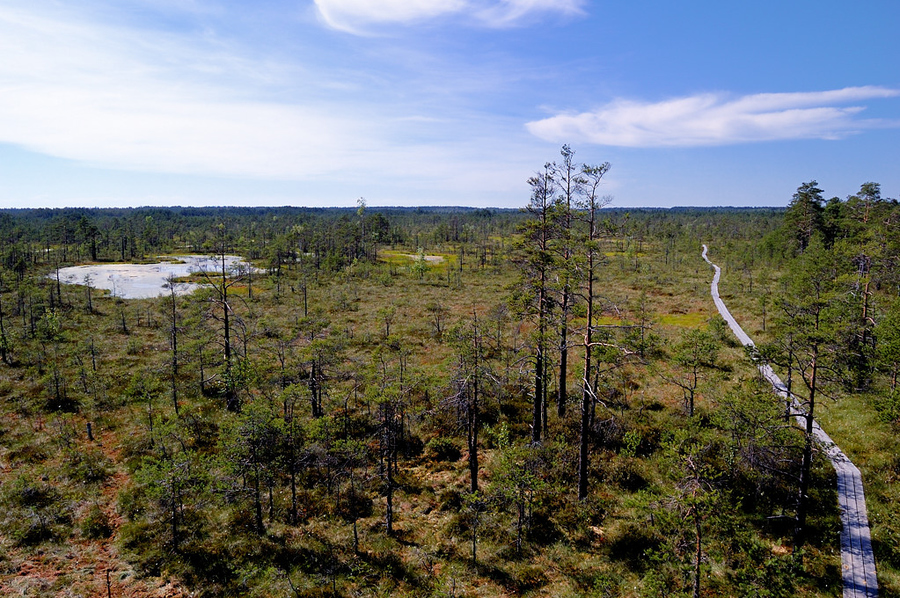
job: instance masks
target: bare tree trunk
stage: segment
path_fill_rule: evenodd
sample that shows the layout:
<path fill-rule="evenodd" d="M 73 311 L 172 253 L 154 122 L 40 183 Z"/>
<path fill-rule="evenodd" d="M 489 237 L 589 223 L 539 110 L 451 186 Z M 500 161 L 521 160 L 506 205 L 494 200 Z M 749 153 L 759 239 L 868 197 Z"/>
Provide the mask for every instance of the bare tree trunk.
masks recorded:
<path fill-rule="evenodd" d="M 569 295 L 569 286 L 567 282 L 564 288 L 562 297 L 561 306 L 560 353 L 559 374 L 557 400 L 557 413 L 560 418 L 565 417 L 567 398 L 567 368 L 568 346 L 568 327 Z"/>
<path fill-rule="evenodd" d="M 590 386 L 592 326 L 593 314 L 593 255 L 592 252 L 589 256 L 588 275 L 587 308 L 587 321 L 584 342 L 584 372 L 582 382 L 581 423 L 578 473 L 578 500 L 583 500 L 587 497 L 588 489 L 589 434 L 591 422 L 591 416 L 593 409 L 593 392 Z"/>
<path fill-rule="evenodd" d="M 540 288 L 539 293 L 539 325 L 535 361 L 535 383 L 533 405 L 532 442 L 537 443 L 541 442 L 542 431 L 544 396 L 544 355 L 545 307 L 543 281 Z"/>
<path fill-rule="evenodd" d="M 257 534 L 262 535 L 264 530 L 263 524 L 261 491 L 260 486 L 260 476 L 259 467 L 257 464 L 254 469 L 254 496 L 255 518 L 255 526 Z"/>
<path fill-rule="evenodd" d="M 171 314 L 170 326 L 171 350 L 171 395 L 176 416 L 179 415 L 179 408 L 177 388 L 178 364 L 178 337 L 177 304 L 177 296 L 175 290 L 175 281 L 173 276 L 167 281 L 170 286 Z"/>
<path fill-rule="evenodd" d="M 4 324 L 4 314 L 2 306 L 2 298 L 3 286 L 1 281 L 0 283 L 0 359 L 2 359 L 3 363 L 9 364 L 10 360 L 8 354 L 8 341 Z"/>
<path fill-rule="evenodd" d="M 387 493 L 386 502 L 387 506 L 385 516 L 386 532 L 389 536 L 393 534 L 393 477 L 391 465 L 388 462 L 387 467 Z"/>
<path fill-rule="evenodd" d="M 478 439 L 479 411 L 479 371 L 480 365 L 479 353 L 480 349 L 479 344 L 477 322 L 477 317 L 476 315 L 474 330 L 474 361 L 473 376 L 472 399 L 469 412 L 468 440 L 469 458 L 469 464 L 471 484 L 471 492 L 474 493 L 478 491 L 478 474 L 479 468 L 477 447 Z"/>

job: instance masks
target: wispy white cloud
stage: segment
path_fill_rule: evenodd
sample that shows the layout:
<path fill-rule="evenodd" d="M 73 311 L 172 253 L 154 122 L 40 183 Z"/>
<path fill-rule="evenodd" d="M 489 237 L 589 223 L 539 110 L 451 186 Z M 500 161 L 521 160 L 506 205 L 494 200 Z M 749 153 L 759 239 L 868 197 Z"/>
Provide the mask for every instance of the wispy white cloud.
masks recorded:
<path fill-rule="evenodd" d="M 499 28 L 513 26 L 538 15 L 551 14 L 570 15 L 583 14 L 586 0 L 491 0 L 486 2 L 470 0 L 314 0 L 320 15 L 326 24 L 335 29 L 356 33 L 366 31 L 378 25 L 395 24 L 410 24 L 450 16 L 461 18 L 483 26 Z"/>
<path fill-rule="evenodd" d="M 586 0 L 501 0 L 493 4 L 489 3 L 485 6 L 479 6 L 474 13 L 477 18 L 487 25 L 494 27 L 503 27 L 512 26 L 538 16 L 546 14 L 557 14 L 566 16 L 581 15 L 585 13 Z"/>
<path fill-rule="evenodd" d="M 0 142 L 48 155 L 110 169 L 209 176 L 345 184 L 358 181 L 360 187 L 449 189 L 504 189 L 509 180 L 521 182 L 533 157 L 524 158 L 509 148 L 506 164 L 497 166 L 487 138 L 502 137 L 514 146 L 509 131 L 500 136 L 484 115 L 472 115 L 472 123 L 448 104 L 438 116 L 418 99 L 418 91 L 404 90 L 414 98 L 402 103 L 385 102 L 371 88 L 385 83 L 364 65 L 335 70 L 314 60 L 283 63 L 249 55 L 213 34 L 207 37 L 112 24 L 60 6 L 34 8 L 25 1 L 0 7 L 0 113 Z M 496 170 L 504 170 L 506 177 L 496 177 Z"/>
<path fill-rule="evenodd" d="M 563 114 L 527 123 L 527 130 L 541 139 L 557 142 L 585 142 L 609 146 L 648 147 L 709 146 L 792 139 L 838 139 L 863 129 L 897 124 L 873 119 L 861 119 L 856 116 L 864 110 L 865 106 L 845 104 L 900 96 L 900 90 L 871 86 L 816 92 L 754 94 L 733 99 L 721 94 L 705 94 L 651 103 L 617 99 L 591 112 Z"/>
<path fill-rule="evenodd" d="M 340 144 L 354 137 L 365 147 L 368 132 L 365 123 L 334 114 L 323 107 L 269 103 L 240 97 L 240 92 L 214 83 L 217 69 L 242 77 L 239 58 L 220 53 L 201 54 L 171 37 L 154 38 L 99 25 L 12 9 L 0 9 L 0 53 L 6 57 L 0 64 L 0 140 L 46 154 L 114 167 L 171 172 L 260 176 L 301 176 L 321 171 L 342 149 Z"/>
<path fill-rule="evenodd" d="M 338 29 L 353 29 L 361 25 L 392 23 L 406 23 L 433 18 L 458 12 L 465 8 L 467 4 L 465 0 L 315 0 L 318 10 L 327 24 Z"/>

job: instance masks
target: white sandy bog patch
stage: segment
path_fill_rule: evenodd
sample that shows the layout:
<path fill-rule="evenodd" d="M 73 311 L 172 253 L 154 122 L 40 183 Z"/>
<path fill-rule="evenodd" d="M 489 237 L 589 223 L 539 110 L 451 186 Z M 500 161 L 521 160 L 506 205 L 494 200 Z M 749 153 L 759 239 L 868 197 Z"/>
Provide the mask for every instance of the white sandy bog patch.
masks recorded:
<path fill-rule="evenodd" d="M 153 264 L 103 264 L 66 267 L 59 270 L 60 280 L 68 284 L 89 284 L 92 288 L 108 290 L 112 295 L 126 299 L 151 298 L 170 292 L 165 286 L 167 277 L 182 277 L 204 270 L 211 272 L 221 272 L 221 264 L 217 259 L 202 255 L 171 256 L 171 261 L 164 260 Z M 176 283 L 176 294 L 191 293 L 202 285 L 191 283 Z M 230 269 L 243 262 L 239 256 L 226 256 L 226 268 Z M 51 272 L 50 277 L 55 278 L 56 274 Z"/>

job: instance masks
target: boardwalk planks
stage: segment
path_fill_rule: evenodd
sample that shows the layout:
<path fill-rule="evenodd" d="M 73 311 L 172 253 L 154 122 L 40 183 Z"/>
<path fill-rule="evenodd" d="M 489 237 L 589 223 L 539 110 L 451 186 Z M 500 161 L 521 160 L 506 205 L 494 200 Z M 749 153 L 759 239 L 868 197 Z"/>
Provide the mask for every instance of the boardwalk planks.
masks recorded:
<path fill-rule="evenodd" d="M 817 441 L 825 451 L 837 474 L 838 482 L 838 497 L 842 520 L 841 541 L 841 555 L 844 598 L 874 598 L 879 594 L 863 487 L 860 471 L 815 421 L 814 432 Z M 716 270 L 711 285 L 711 294 L 718 310 L 740 342 L 746 346 L 754 346 L 753 341 L 736 322 L 719 296 L 718 286 L 721 270 L 707 258 L 707 246 L 703 245 L 702 258 Z M 801 408 L 795 397 L 789 397 L 786 387 L 769 365 L 760 366 L 760 372 L 771 383 L 778 394 L 792 400 L 795 411 L 799 412 Z M 797 421 L 805 427 L 804 416 L 798 414 Z"/>

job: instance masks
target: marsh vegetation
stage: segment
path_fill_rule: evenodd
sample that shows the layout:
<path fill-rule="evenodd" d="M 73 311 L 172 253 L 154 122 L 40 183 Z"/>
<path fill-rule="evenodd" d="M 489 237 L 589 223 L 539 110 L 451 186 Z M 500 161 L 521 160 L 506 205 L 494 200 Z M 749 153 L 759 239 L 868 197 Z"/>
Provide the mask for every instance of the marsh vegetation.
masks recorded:
<path fill-rule="evenodd" d="M 792 373 L 798 394 L 809 379 L 806 356 L 817 339 L 819 413 L 829 432 L 862 468 L 867 484 L 880 579 L 885 596 L 900 593 L 896 482 L 896 326 L 898 206 L 871 193 L 836 202 L 797 197 L 788 209 L 603 210 L 589 182 L 603 167 L 583 168 L 564 154 L 561 163 L 535 177 L 529 211 L 446 209 L 177 209 L 14 211 L 0 214 L 3 251 L 0 273 L 0 417 L 1 585 L 15 592 L 49 595 L 151 595 L 163 585 L 171 595 L 237 596 L 418 595 L 445 596 L 833 596 L 840 595 L 839 522 L 832 469 L 785 416 L 785 407 L 759 379 L 752 361 L 731 338 L 708 296 L 711 272 L 699 256 L 702 241 L 723 269 L 721 295 L 773 364 Z M 208 275 L 195 293 L 129 300 L 59 283 L 51 273 L 69 264 L 142 260 L 186 246 L 211 256 L 242 255 L 255 267 Z M 818 335 L 808 332 L 808 285 L 816 281 L 826 295 Z M 797 222 L 801 208 L 810 210 L 812 221 Z"/>

